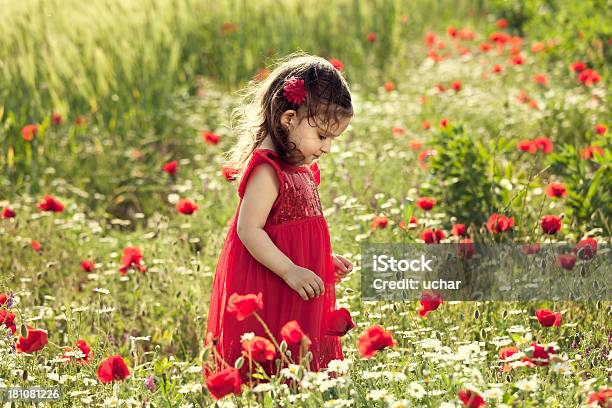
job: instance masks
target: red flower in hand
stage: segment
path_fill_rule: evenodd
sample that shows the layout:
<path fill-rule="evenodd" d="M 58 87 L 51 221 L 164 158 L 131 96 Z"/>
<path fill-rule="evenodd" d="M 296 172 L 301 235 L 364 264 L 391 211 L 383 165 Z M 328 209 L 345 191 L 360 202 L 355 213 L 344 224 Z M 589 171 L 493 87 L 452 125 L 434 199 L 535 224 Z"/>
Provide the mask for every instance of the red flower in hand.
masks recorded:
<path fill-rule="evenodd" d="M 28 326 L 27 333 L 27 338 L 22 337 L 20 336 L 17 342 L 16 347 L 18 353 L 33 353 L 42 349 L 43 349 L 48 342 L 48 335 L 46 331 L 38 329 L 33 329 Z"/>
<path fill-rule="evenodd" d="M 233 315 L 235 315 L 238 321 L 243 321 L 253 313 L 259 310 L 263 310 L 263 303 L 262 294 L 260 291 L 257 295 L 253 294 L 240 295 L 236 293 L 233 293 L 228 300 L 227 312 Z"/>
<path fill-rule="evenodd" d="M 287 100 L 291 103 L 298 106 L 305 101 L 307 96 L 307 92 L 304 84 L 304 80 L 296 77 L 291 77 L 285 81 L 284 90 L 284 95 Z"/>
<path fill-rule="evenodd" d="M 370 359 L 377 351 L 387 347 L 392 347 L 397 344 L 394 340 L 391 334 L 379 325 L 374 325 L 366 330 L 358 339 L 358 346 L 360 354 L 364 357 Z"/>
<path fill-rule="evenodd" d="M 419 315 L 424 318 L 429 313 L 437 309 L 443 302 L 441 295 L 429 290 L 426 290 L 422 292 L 420 300 L 421 307 L 419 311 Z"/>
<path fill-rule="evenodd" d="M 328 314 L 325 321 L 326 333 L 327 335 L 336 336 L 343 336 L 356 326 L 353 321 L 349 311 L 345 308 L 341 308 Z"/>
<path fill-rule="evenodd" d="M 217 400 L 228 394 L 241 395 L 241 387 L 242 381 L 238 370 L 233 367 L 229 367 L 214 374 L 207 376 L 205 380 L 207 389 L 213 397 L 213 398 Z"/>
<path fill-rule="evenodd" d="M 117 380 L 122 381 L 126 379 L 130 374 L 126 364 L 123 359 L 120 355 L 113 355 L 102 361 L 99 366 L 97 372 L 98 379 L 103 383 L 110 383 Z"/>
<path fill-rule="evenodd" d="M 38 208 L 42 211 L 61 213 L 64 209 L 64 205 L 60 201 L 53 197 L 49 195 L 45 195 L 41 201 L 38 205 Z"/>
<path fill-rule="evenodd" d="M 119 270 L 122 275 L 126 274 L 128 269 L 133 267 L 141 272 L 145 272 L 146 270 L 145 266 L 141 264 L 143 256 L 139 248 L 135 247 L 125 247 L 120 262 L 123 266 Z"/>

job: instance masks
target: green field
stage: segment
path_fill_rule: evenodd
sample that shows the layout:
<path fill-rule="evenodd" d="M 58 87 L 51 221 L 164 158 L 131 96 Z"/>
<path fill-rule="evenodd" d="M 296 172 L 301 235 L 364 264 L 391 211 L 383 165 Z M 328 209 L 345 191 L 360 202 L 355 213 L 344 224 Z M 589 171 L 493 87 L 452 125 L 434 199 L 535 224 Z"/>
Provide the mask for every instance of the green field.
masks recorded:
<path fill-rule="evenodd" d="M 215 406 L 202 375 L 202 362 L 211 356 L 203 342 L 212 279 L 225 234 L 238 204 L 237 185 L 223 178 L 224 155 L 236 137 L 230 112 L 241 103 L 239 90 L 278 58 L 299 50 L 344 62 L 343 73 L 352 87 L 355 115 L 347 131 L 334 142 L 332 153 L 321 160 L 320 194 L 335 251 L 353 261 L 356 270 L 336 287 L 338 306 L 349 309 L 357 326 L 341 339 L 347 364 L 338 364 L 335 376 L 299 372 L 300 387 L 283 387 L 283 374 L 272 379 L 269 386 L 242 386 L 242 395 L 223 397 L 216 406 L 298 406 L 461 407 L 460 391 L 478 392 L 490 407 L 585 407 L 596 392 L 612 388 L 610 299 L 577 302 L 445 302 L 425 317 L 418 316 L 419 302 L 365 302 L 360 299 L 361 245 L 365 243 L 420 243 L 426 229 L 444 230 L 443 244 L 460 242 L 451 232 L 454 224 L 464 224 L 472 241 L 480 243 L 565 243 L 571 248 L 587 237 L 597 240 L 600 256 L 608 253 L 612 227 L 612 177 L 610 68 L 612 31 L 605 23 L 612 17 L 605 1 L 415 1 L 260 2 L 175 0 L 101 0 L 90 3 L 71 0 L 0 1 L 0 208 L 13 210 L 0 216 L 0 293 L 14 293 L 11 307 L 0 304 L 0 387 L 62 387 L 62 406 Z M 359 354 L 358 337 L 374 324 L 384 326 L 398 343 L 366 359 Z M 99 364 L 110 355 L 122 355 L 131 374 L 126 380 L 103 385 L 96 376 Z M 33 354 L 15 353 L 15 345 L 28 326 L 47 330 L 49 344 Z M 127 247 L 140 247 L 147 270 L 120 275 L 122 251 Z M 532 342 L 556 348 L 547 365 L 532 367 L 521 361 Z M 61 356 L 83 338 L 94 352 L 89 364 L 67 363 Z M 486 225 L 492 213 L 514 218 L 514 227 L 492 235 Z M 535 309 L 548 309 L 562 314 L 561 326 L 542 327 Z M 63 212 L 43 212 L 37 207 L 45 194 L 55 197 L 65 206 Z M 562 216 L 561 230 L 547 235 L 540 224 L 544 215 Z M 174 204 L 187 197 L 200 207 L 191 217 L 179 213 Z M 415 205 L 420 197 L 434 197 L 437 202 L 429 212 Z M 176 160 L 179 168 L 174 178 L 162 170 L 164 163 Z M 562 183 L 566 193 L 557 198 L 548 193 L 551 183 Z M 506 362 L 498 352 L 511 345 L 520 351 Z M 217 144 L 206 143 L 201 135 L 208 130 L 220 136 Z M 22 129 L 37 124 L 36 136 L 27 141 Z M 94 261 L 94 271 L 83 271 L 82 260 Z M 588 261 L 579 259 L 570 273 L 578 273 Z M 15 334 L 9 328 L 8 313 L 14 314 Z"/>

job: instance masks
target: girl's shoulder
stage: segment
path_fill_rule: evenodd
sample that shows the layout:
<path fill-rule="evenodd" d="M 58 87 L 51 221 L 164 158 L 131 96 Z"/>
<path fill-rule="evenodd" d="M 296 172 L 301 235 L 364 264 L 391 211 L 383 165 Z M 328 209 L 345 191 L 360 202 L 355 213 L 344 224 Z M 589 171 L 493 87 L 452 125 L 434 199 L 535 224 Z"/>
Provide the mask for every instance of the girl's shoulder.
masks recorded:
<path fill-rule="evenodd" d="M 282 190 L 284 178 L 283 171 L 279 162 L 280 158 L 276 152 L 270 149 L 255 149 L 242 174 L 238 188 L 238 194 L 240 198 L 243 198 L 246 187 L 249 177 L 256 167 L 262 164 L 269 164 L 274 170 L 279 180 L 280 189 Z"/>

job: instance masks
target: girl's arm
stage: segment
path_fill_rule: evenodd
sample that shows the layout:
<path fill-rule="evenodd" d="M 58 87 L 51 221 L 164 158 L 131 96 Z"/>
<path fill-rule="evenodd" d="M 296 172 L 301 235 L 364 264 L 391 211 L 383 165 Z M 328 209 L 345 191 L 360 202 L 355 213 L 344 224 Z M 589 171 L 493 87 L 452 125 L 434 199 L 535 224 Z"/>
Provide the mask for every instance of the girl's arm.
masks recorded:
<path fill-rule="evenodd" d="M 324 286 L 322 280 L 314 272 L 296 265 L 274 244 L 264 229 L 269 213 L 279 193 L 280 186 L 278 178 L 274 169 L 271 165 L 264 163 L 256 167 L 250 174 L 243 197 L 237 221 L 237 233 L 240 239 L 247 249 L 255 259 L 280 277 L 293 289 L 297 291 L 304 300 L 320 295 L 324 292 Z"/>

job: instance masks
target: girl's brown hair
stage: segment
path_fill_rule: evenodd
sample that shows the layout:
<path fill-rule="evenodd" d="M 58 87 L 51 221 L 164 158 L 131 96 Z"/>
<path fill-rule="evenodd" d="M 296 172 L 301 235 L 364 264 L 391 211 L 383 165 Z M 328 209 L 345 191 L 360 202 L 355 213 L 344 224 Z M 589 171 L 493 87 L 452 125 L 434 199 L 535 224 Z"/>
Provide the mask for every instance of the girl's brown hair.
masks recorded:
<path fill-rule="evenodd" d="M 295 77 L 303 80 L 307 93 L 306 101 L 297 110 L 299 122 L 306 118 L 312 126 L 311 119 L 318 126 L 317 116 L 328 129 L 333 121 L 337 125 L 340 119 L 354 116 L 349 86 L 341 73 L 326 59 L 299 52 L 292 54 L 279 61 L 269 75 L 262 82 L 251 81 L 243 93 L 244 104 L 232 112 L 233 129 L 239 134 L 237 142 L 228 153 L 227 157 L 232 167 L 241 173 L 256 148 L 260 146 L 266 136 L 270 135 L 277 150 L 286 161 L 292 164 L 300 163 L 304 158 L 293 143 L 289 141 L 289 132 L 280 124 L 280 117 L 286 110 L 297 109 L 285 97 L 283 88 L 287 79 Z"/>

